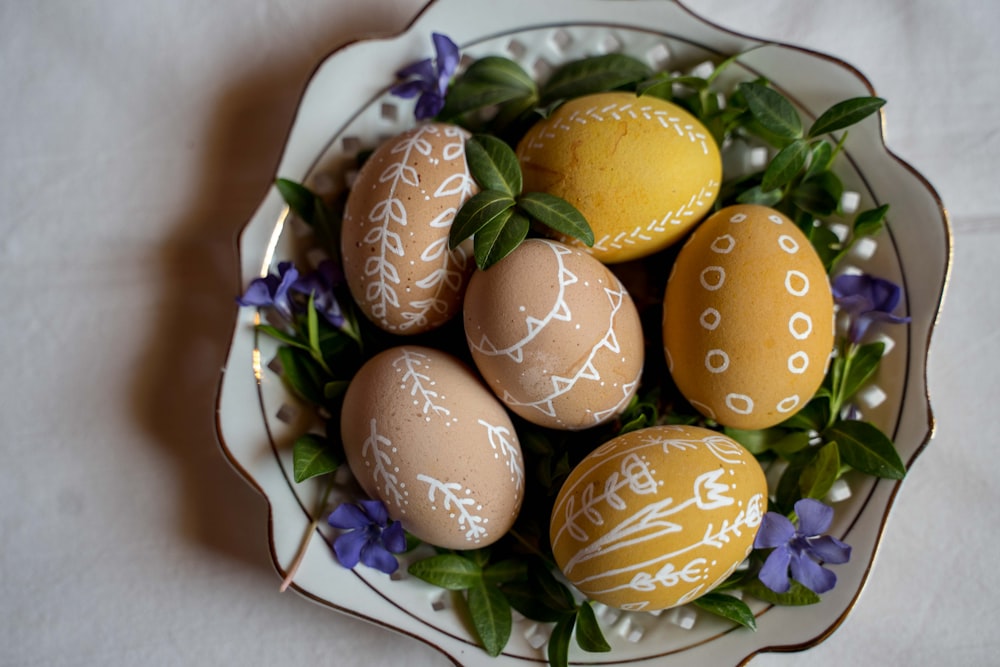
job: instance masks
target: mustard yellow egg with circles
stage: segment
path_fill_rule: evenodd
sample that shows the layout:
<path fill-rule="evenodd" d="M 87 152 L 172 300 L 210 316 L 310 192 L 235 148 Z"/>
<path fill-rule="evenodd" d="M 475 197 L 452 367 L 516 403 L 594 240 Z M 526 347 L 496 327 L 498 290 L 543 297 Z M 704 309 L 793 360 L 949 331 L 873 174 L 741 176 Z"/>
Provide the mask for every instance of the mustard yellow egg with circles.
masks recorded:
<path fill-rule="evenodd" d="M 697 410 L 724 425 L 741 429 L 759 429 L 773 426 L 792 416 L 810 400 L 822 383 L 834 344 L 834 306 L 827 272 L 809 240 L 790 219 L 773 209 L 757 205 L 740 205 L 721 209 L 702 223 L 681 249 L 671 273 L 664 297 L 663 340 L 669 369 L 679 390 Z"/>
<path fill-rule="evenodd" d="M 676 242 L 708 213 L 717 196 L 721 180 L 720 152 L 709 131 L 691 114 L 671 102 L 626 92 L 610 92 L 586 96 L 569 101 L 544 120 L 531 127 L 516 149 L 523 173 L 525 191 L 543 191 L 560 197 L 572 204 L 584 215 L 594 232 L 595 244 L 586 250 L 605 263 L 617 263 L 647 256 Z M 562 237 L 558 240 L 586 248 L 580 242 Z"/>

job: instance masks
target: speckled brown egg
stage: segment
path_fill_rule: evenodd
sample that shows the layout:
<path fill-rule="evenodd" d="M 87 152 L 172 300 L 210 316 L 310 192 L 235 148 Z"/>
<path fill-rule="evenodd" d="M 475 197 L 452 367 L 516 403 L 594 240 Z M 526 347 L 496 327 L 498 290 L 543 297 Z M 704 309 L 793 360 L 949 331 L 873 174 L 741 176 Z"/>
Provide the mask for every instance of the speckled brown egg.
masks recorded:
<path fill-rule="evenodd" d="M 693 234 L 679 254 L 668 282 L 664 300 L 663 336 L 669 369 L 681 393 L 702 413 L 724 425 L 742 429 L 762 429 L 780 423 L 802 408 L 820 387 L 831 354 L 834 337 L 833 301 L 827 273 L 808 239 L 788 218 L 773 209 L 756 205 L 741 205 L 724 208 L 707 219 Z"/>
<path fill-rule="evenodd" d="M 421 334 L 443 324 L 459 313 L 467 279 L 474 267 L 470 242 L 449 251 L 448 240 L 451 223 L 461 205 L 479 189 L 468 170 L 463 144 L 469 133 L 455 125 L 435 123 L 418 126 L 381 144 L 363 165 L 347 198 L 341 234 L 341 247 L 345 277 L 353 297 L 366 317 L 385 331 L 401 335 Z"/>
<path fill-rule="evenodd" d="M 528 239 L 506 258 L 484 271 L 477 271 L 470 280 L 464 310 L 465 333 L 476 365 L 488 385 L 509 409 L 527 420 L 546 427 L 571 430 L 583 429 L 608 421 L 623 411 L 637 388 L 643 364 L 643 338 L 638 313 L 628 293 L 616 276 L 593 257 L 566 245 L 550 240 Z"/>
<path fill-rule="evenodd" d="M 350 470 L 367 494 L 385 503 L 391 517 L 402 522 L 405 529 L 429 544 L 447 548 L 472 549 L 489 545 L 508 531 L 516 518 L 523 498 L 524 468 L 519 443 L 510 418 L 498 400 L 485 388 L 475 372 L 450 354 L 420 346 L 399 346 L 380 353 L 366 362 L 349 384 L 341 415 L 341 433 Z"/>
<path fill-rule="evenodd" d="M 560 490 L 551 516 L 550 535 L 555 560 L 564 574 L 585 596 L 611 606 L 628 610 L 655 611 L 690 602 L 718 586 L 749 554 L 768 502 L 766 480 L 758 462 L 739 444 L 719 432 L 692 426 L 657 426 L 622 434 L 590 453 L 575 467 Z"/>
<path fill-rule="evenodd" d="M 585 250 L 606 263 L 616 263 L 647 256 L 676 242 L 709 212 L 718 194 L 722 170 L 720 153 L 710 133 L 696 117 L 673 103 L 650 96 L 639 97 L 629 92 L 607 92 L 572 99 L 530 129 L 516 147 L 523 173 L 525 191 L 544 191 L 564 198 L 580 210 L 594 231 L 596 241 L 590 249 L 575 241 L 560 238 Z"/>

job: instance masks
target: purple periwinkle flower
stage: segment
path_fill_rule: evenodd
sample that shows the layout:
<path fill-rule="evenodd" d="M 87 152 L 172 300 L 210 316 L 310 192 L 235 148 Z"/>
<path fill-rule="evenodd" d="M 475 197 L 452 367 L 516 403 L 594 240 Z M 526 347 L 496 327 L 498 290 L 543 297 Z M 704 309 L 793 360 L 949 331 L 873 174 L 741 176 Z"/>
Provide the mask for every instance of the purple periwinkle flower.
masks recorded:
<path fill-rule="evenodd" d="M 291 291 L 313 296 L 314 306 L 318 312 L 332 325 L 337 328 L 342 328 L 345 324 L 345 318 L 333 291 L 334 287 L 342 282 L 343 276 L 337 265 L 330 260 L 323 260 L 315 271 L 299 278 L 291 287 Z"/>
<path fill-rule="evenodd" d="M 851 547 L 836 538 L 823 534 L 830 526 L 834 513 L 832 508 L 817 500 L 805 498 L 796 502 L 794 507 L 798 520 L 798 528 L 784 515 L 768 511 L 764 516 L 754 542 L 754 549 L 772 549 L 758 575 L 761 582 L 770 589 L 778 593 L 786 593 L 790 588 L 789 570 L 792 578 L 816 593 L 825 593 L 836 585 L 836 575 L 819 563 L 844 564 L 850 559 Z"/>
<path fill-rule="evenodd" d="M 299 278 L 299 273 L 291 262 L 283 262 L 278 264 L 278 274 L 270 273 L 266 276 L 252 280 L 243 297 L 237 298 L 237 302 L 242 306 L 273 307 L 286 319 L 290 321 L 292 317 L 292 305 L 290 297 L 290 290 L 292 286 Z"/>
<path fill-rule="evenodd" d="M 356 504 L 344 503 L 337 507 L 328 518 L 328 523 L 334 527 L 345 531 L 334 541 L 334 550 L 339 561 L 344 567 L 353 568 L 360 562 L 369 567 L 377 569 L 387 574 L 393 573 L 398 567 L 398 562 L 393 554 L 402 553 L 406 548 L 406 537 L 401 523 L 390 521 L 385 505 L 379 500 L 361 500 Z"/>
<path fill-rule="evenodd" d="M 893 312 L 899 303 L 902 293 L 901 287 L 892 282 L 866 274 L 844 274 L 836 278 L 832 284 L 832 291 L 837 304 L 850 318 L 849 338 L 852 343 L 859 343 L 863 338 L 871 323 L 876 321 L 894 323 L 903 323 L 911 321 L 909 317 L 893 315 Z"/>
<path fill-rule="evenodd" d="M 451 78 L 458 66 L 460 59 L 458 46 L 444 34 L 433 33 L 432 37 L 436 53 L 435 59 L 426 59 L 412 64 L 398 71 L 396 76 L 406 80 L 393 86 L 390 92 L 397 96 L 408 99 L 419 95 L 414 112 L 416 119 L 421 120 L 431 118 L 440 112 L 445 103 L 445 98 Z"/>

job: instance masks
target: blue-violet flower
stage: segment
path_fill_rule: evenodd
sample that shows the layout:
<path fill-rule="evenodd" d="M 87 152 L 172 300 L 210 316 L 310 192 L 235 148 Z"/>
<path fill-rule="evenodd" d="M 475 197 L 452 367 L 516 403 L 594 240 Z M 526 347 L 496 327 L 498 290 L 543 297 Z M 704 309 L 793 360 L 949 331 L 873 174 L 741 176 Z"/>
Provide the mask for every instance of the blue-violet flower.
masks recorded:
<path fill-rule="evenodd" d="M 332 512 L 327 523 L 336 528 L 347 531 L 338 536 L 334 543 L 334 550 L 339 561 L 344 567 L 353 568 L 360 562 L 369 567 L 375 568 L 387 574 L 393 573 L 398 567 L 398 562 L 392 554 L 401 553 L 406 549 L 405 533 L 400 522 L 390 521 L 385 505 L 379 500 L 360 500 L 357 504 L 343 503 Z"/>
<path fill-rule="evenodd" d="M 274 307 L 286 320 L 292 320 L 292 305 L 289 292 L 292 286 L 299 278 L 299 273 L 291 262 L 283 262 L 278 264 L 278 274 L 270 273 L 267 276 L 255 279 L 251 282 L 243 296 L 236 299 L 240 306 Z"/>
<path fill-rule="evenodd" d="M 902 292 L 901 288 L 893 282 L 866 274 L 844 274 L 836 278 L 831 285 L 837 305 L 850 316 L 849 340 L 856 344 L 862 340 L 870 324 L 875 321 L 894 323 L 910 322 L 910 317 L 898 316 L 892 313 L 900 302 Z"/>
<path fill-rule="evenodd" d="M 421 120 L 431 118 L 438 114 L 444 106 L 445 98 L 451 78 L 458 66 L 460 59 L 458 46 L 444 34 L 433 33 L 432 37 L 436 53 L 435 59 L 426 59 L 412 64 L 398 71 L 395 75 L 406 80 L 393 86 L 390 92 L 397 96 L 408 99 L 419 95 L 414 112 L 416 119 Z"/>
<path fill-rule="evenodd" d="M 333 291 L 335 286 L 341 283 L 344 277 L 332 260 L 323 260 L 315 271 L 298 279 L 291 287 L 291 291 L 313 296 L 315 309 L 332 325 L 337 328 L 343 328 L 345 324 L 345 318 Z"/>
<path fill-rule="evenodd" d="M 796 502 L 794 506 L 799 525 L 797 529 L 786 516 L 773 512 L 766 512 L 754 542 L 754 549 L 772 549 L 758 575 L 761 582 L 770 589 L 778 593 L 785 593 L 790 589 L 789 570 L 792 578 L 816 593 L 825 593 L 836 585 L 836 575 L 820 565 L 820 561 L 833 564 L 845 563 L 850 559 L 851 547 L 838 539 L 823 534 L 830 526 L 834 513 L 832 508 L 817 500 L 806 498 Z"/>

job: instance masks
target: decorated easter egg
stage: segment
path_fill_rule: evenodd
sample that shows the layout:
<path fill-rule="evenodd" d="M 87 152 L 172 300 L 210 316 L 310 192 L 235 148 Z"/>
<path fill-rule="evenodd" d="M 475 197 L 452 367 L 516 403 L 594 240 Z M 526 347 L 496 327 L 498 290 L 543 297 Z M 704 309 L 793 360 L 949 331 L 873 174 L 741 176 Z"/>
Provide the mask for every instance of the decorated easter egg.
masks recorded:
<path fill-rule="evenodd" d="M 528 239 L 502 260 L 485 271 L 478 271 L 470 278 L 464 309 L 465 332 L 474 362 L 490 388 L 508 408 L 530 422 L 552 428 L 571 430 L 583 429 L 606 422 L 622 412 L 637 389 L 644 360 L 643 336 L 638 313 L 627 291 L 614 274 L 593 257 L 561 243 L 545 239 Z"/>
<path fill-rule="evenodd" d="M 824 266 L 807 238 L 787 217 L 772 209 L 754 204 L 723 208 L 700 225 L 679 253 L 669 278 L 664 299 L 663 340 L 669 369 L 681 393 L 702 413 L 724 425 L 742 429 L 761 429 L 780 423 L 802 408 L 820 387 L 834 344 L 834 315 L 832 294 Z"/>
<path fill-rule="evenodd" d="M 589 251 L 603 263 L 616 263 L 649 255 L 677 241 L 709 211 L 718 194 L 721 180 L 720 152 L 709 131 L 695 117 L 677 105 L 654 97 L 641 97 L 625 92 L 608 92 L 581 97 L 565 103 L 544 120 L 532 127 L 519 143 L 517 152 L 523 171 L 524 191 L 543 191 L 566 199 L 584 215 L 594 232 L 596 240 L 591 249 L 574 240 L 559 238 Z"/>
<path fill-rule="evenodd" d="M 620 435 L 588 454 L 571 472 L 559 492 L 551 517 L 550 536 L 555 560 L 567 579 L 588 598 L 625 610 L 656 611 L 692 601 L 721 584 L 749 554 L 768 502 L 766 482 L 761 466 L 742 446 L 721 433 L 694 426 L 654 426 Z"/>
<path fill-rule="evenodd" d="M 466 281 L 474 266 L 469 242 L 449 251 L 448 237 L 453 219 L 461 205 L 479 189 L 469 172 L 465 157 L 464 143 L 469 133 L 455 125 L 435 123 L 418 126 L 381 144 L 363 165 L 350 191 L 345 208 L 341 237 L 344 274 L 352 296 L 365 316 L 382 329 L 395 334 L 406 335 L 422 333 L 442 325 L 460 312 Z"/>
<path fill-rule="evenodd" d="M 516 518 L 523 498 L 524 464 L 515 430 L 504 408 L 471 369 L 450 354 L 420 346 L 400 346 L 383 351 L 366 362 L 352 380 L 345 395 L 341 418 L 341 431 L 347 463 L 366 494 L 384 502 L 391 518 L 401 521 L 405 529 L 429 544 L 452 549 L 472 549 L 487 546 L 507 532 Z"/>

